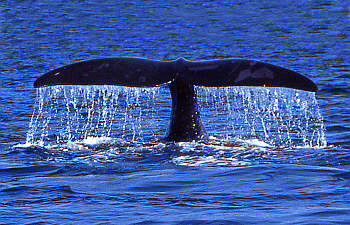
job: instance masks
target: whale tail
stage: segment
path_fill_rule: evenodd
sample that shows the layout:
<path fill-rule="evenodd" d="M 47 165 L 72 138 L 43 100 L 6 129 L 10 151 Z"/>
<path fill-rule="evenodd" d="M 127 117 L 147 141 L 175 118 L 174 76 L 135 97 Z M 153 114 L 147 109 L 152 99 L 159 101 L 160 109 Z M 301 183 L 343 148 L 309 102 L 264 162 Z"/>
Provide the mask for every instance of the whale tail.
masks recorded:
<path fill-rule="evenodd" d="M 275 65 L 251 60 L 231 59 L 202 61 L 194 62 L 181 59 L 174 61 L 160 61 L 136 58 L 110 58 L 106 59 L 99 59 L 80 62 L 62 67 L 49 72 L 38 78 L 34 83 L 34 88 L 57 85 L 112 85 L 138 87 L 151 87 L 168 84 L 169 86 L 172 98 L 172 112 L 169 132 L 166 139 L 169 141 L 189 141 L 203 138 L 205 135 L 204 129 L 201 123 L 194 86 L 220 87 L 233 86 L 252 86 L 281 87 L 290 88 L 313 92 L 317 92 L 317 86 L 309 79 L 298 73 Z"/>

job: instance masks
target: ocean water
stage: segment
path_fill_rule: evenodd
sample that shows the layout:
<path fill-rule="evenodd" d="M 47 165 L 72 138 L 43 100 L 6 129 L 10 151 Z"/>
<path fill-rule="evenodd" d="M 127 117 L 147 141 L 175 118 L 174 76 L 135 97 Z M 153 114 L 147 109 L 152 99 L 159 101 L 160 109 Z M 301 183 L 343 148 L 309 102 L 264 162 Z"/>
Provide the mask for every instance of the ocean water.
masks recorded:
<path fill-rule="evenodd" d="M 265 1 L 131 1 L 17 1 L 0 1 L 0 224 L 350 224 L 350 3 L 346 1 L 307 0 Z M 230 58 L 248 58 L 275 64 L 297 71 L 313 80 L 319 87 L 317 94 L 282 88 L 233 87 L 227 88 L 197 88 L 201 116 L 208 135 L 207 140 L 187 143 L 166 143 L 161 139 L 166 135 L 171 109 L 170 95 L 166 86 L 148 89 L 103 86 L 89 87 L 60 86 L 40 89 L 33 89 L 33 81 L 44 73 L 61 66 L 83 60 L 107 57 L 140 57 L 162 60 L 174 60 L 181 57 L 191 60 Z"/>

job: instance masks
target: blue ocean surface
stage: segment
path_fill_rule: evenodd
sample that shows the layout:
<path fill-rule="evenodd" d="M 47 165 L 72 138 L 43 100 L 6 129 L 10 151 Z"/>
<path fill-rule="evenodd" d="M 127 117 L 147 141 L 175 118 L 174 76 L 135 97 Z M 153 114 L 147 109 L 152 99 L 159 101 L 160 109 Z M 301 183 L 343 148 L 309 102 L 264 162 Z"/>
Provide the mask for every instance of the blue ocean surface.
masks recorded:
<path fill-rule="evenodd" d="M 348 1 L 309 0 L 264 1 L 182 1 L 114 1 L 110 0 L 52 1 L 45 0 L 11 1 L 0 1 L 0 224 L 350 224 L 350 5 Z M 282 88 L 246 87 L 210 88 L 196 87 L 201 117 L 209 138 L 196 142 L 164 143 L 170 119 L 171 109 L 170 93 L 166 85 L 154 88 L 58 86 L 35 89 L 32 84 L 39 76 L 55 68 L 83 60 L 108 57 L 138 57 L 160 60 L 175 60 L 181 57 L 191 60 L 235 58 L 253 59 L 278 65 L 304 74 L 318 85 L 319 91 L 315 93 Z"/>

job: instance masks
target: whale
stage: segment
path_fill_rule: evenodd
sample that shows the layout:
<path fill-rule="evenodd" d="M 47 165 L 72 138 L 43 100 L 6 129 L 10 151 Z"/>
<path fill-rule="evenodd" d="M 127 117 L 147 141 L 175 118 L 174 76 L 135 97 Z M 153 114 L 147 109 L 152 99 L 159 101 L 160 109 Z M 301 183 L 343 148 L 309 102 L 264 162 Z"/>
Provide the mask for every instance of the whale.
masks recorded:
<path fill-rule="evenodd" d="M 141 58 L 137 58 L 122 57 L 120 58 L 108 58 L 96 59 L 78 62 L 55 69 L 44 74 L 35 80 L 34 87 L 39 88 L 58 85 L 111 85 L 148 88 L 163 85 L 169 86 L 172 102 L 172 107 L 169 128 L 165 140 L 171 142 L 186 142 L 199 140 L 206 137 L 206 133 L 201 120 L 197 101 L 196 86 L 215 87 L 242 86 L 275 87 L 289 88 L 311 92 L 317 92 L 317 85 L 311 80 L 298 72 L 275 65 L 259 61 L 243 59 L 219 59 L 213 60 L 191 61 L 181 58 L 171 61 L 164 61 Z"/>

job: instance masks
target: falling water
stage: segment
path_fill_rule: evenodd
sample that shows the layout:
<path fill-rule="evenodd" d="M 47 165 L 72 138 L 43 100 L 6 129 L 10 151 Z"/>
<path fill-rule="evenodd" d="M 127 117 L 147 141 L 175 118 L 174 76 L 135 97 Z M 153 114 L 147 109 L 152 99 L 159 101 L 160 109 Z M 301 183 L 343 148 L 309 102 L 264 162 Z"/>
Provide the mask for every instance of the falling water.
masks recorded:
<path fill-rule="evenodd" d="M 199 99 L 201 99 L 201 113 L 209 117 L 215 117 L 215 119 L 207 120 L 211 122 L 210 127 L 227 138 L 234 137 L 239 137 L 245 139 L 257 139 L 266 142 L 273 146 L 285 147 L 294 146 L 326 146 L 323 121 L 316 98 L 314 93 L 283 88 L 247 87 L 236 87 L 214 88 L 199 87 L 198 90 Z"/>
<path fill-rule="evenodd" d="M 166 128 L 168 121 L 167 117 L 169 113 L 165 111 L 165 117 L 163 108 L 167 108 L 170 113 L 170 101 L 160 98 L 167 95 L 162 93 L 168 90 L 163 88 L 140 88 L 109 86 L 57 86 L 53 87 L 41 88 L 37 90 L 37 100 L 31 120 L 26 142 L 36 144 L 44 144 L 54 142 L 58 144 L 83 139 L 90 137 L 113 137 L 134 140 L 132 141 L 159 140 L 158 134 L 163 133 L 157 129 Z M 163 112 L 158 117 L 155 117 L 156 112 Z"/>
<path fill-rule="evenodd" d="M 85 139 L 89 137 L 109 137 L 127 139 L 133 141 L 158 141 L 165 136 L 170 119 L 171 105 L 170 93 L 166 87 L 148 88 L 139 88 L 108 86 L 57 86 L 38 89 L 36 102 L 27 137 L 27 143 L 44 145 L 48 143 L 62 144 L 67 142 Z M 271 145 L 280 147 L 289 146 L 326 146 L 322 119 L 316 99 L 313 93 L 282 88 L 251 88 L 243 87 L 211 88 L 199 87 L 197 89 L 201 115 L 203 123 L 208 133 L 221 139 L 236 138 L 261 140 Z"/>

